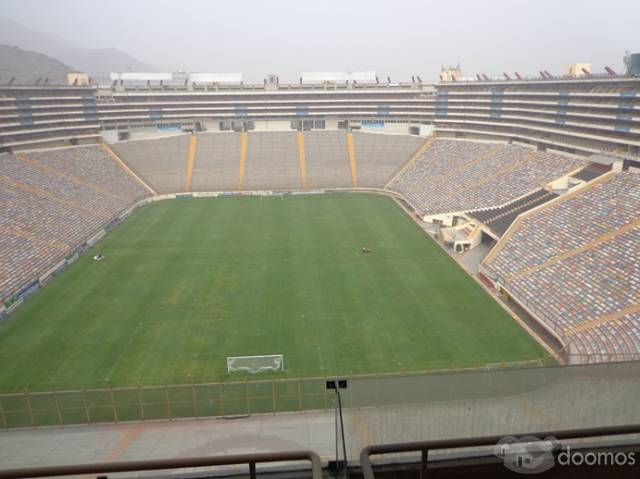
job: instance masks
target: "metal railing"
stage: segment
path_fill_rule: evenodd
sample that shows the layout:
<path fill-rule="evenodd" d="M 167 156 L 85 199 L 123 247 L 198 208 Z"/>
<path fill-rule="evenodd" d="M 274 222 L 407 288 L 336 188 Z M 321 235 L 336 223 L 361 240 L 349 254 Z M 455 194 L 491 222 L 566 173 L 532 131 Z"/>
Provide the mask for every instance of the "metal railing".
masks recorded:
<path fill-rule="evenodd" d="M 322 465 L 319 457 L 314 451 L 304 450 L 302 451 L 294 451 L 201 457 L 119 462 L 113 462 L 59 466 L 50 466 L 29 468 L 0 470 L 0 479 L 11 479 L 34 478 L 88 474 L 99 474 L 125 472 L 162 470 L 201 467 L 248 464 L 250 479 L 256 479 L 256 465 L 262 463 L 301 461 L 309 461 L 311 465 L 312 479 L 322 479 Z"/>
<path fill-rule="evenodd" d="M 325 378 L 311 379 L 289 379 L 181 385 L 148 386 L 43 392 L 28 392 L 0 395 L 0 428 L 6 429 L 116 422 L 159 420 L 170 420 L 182 418 L 224 417 L 256 414 L 310 410 L 326 410 L 332 406 L 332 395 L 325 390 Z"/>
<path fill-rule="evenodd" d="M 425 479 L 427 476 L 429 451 L 443 449 L 454 449 L 487 446 L 493 446 L 506 436 L 499 435 L 491 436 L 451 439 L 420 442 L 397 443 L 366 446 L 360 453 L 360 462 L 364 479 L 375 479 L 371 456 L 376 455 L 420 452 L 420 478 Z M 603 437 L 636 434 L 640 433 L 640 424 L 633 425 L 557 431 L 531 432 L 512 435 L 518 437 L 530 436 L 541 438 L 552 437 L 556 439 L 578 439 L 594 437 Z"/>
<path fill-rule="evenodd" d="M 0 429 L 7 429 L 70 425 L 193 418 L 243 416 L 255 414 L 317 410 L 326 411 L 333 408 L 333 392 L 326 389 L 326 381 L 335 377 L 268 379 L 196 384 L 145 386 L 57 391 L 33 392 L 26 390 L 18 393 L 0 394 Z M 509 362 L 478 366 L 474 368 L 362 375 L 346 375 L 349 379 L 373 381 L 407 377 L 422 377 L 467 371 L 484 372 L 489 365 L 492 369 L 502 369 L 544 366 L 544 359 L 522 362 Z"/>
<path fill-rule="evenodd" d="M 256 479 L 257 475 L 256 465 L 266 463 L 301 461 L 309 461 L 311 465 L 311 474 L 313 479 L 323 478 L 322 463 L 317 453 L 307 450 L 297 451 L 186 458 L 70 465 L 62 466 L 51 466 L 0 470 L 0 479 L 11 479 L 34 478 L 88 474 L 98 474 L 175 469 L 247 464 L 249 468 L 250 479 Z M 364 479 L 376 479 L 370 456 L 384 454 L 420 452 L 421 456 L 420 467 L 420 479 L 426 479 L 428 470 L 428 456 L 430 451 L 441 449 L 454 449 L 479 447 L 496 445 L 504 435 L 430 441 L 374 445 L 366 447 L 360 452 L 360 462 Z M 541 438 L 551 437 L 562 440 L 620 436 L 640 433 L 640 424 L 633 425 L 556 431 L 530 432 L 514 435 L 518 437 L 531 436 Z"/>

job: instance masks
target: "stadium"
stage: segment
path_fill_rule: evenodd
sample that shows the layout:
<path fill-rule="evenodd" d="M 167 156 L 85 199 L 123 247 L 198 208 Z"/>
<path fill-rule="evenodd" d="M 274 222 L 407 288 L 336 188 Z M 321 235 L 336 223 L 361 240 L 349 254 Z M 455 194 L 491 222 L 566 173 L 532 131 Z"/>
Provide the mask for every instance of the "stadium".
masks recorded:
<path fill-rule="evenodd" d="M 568 439 L 635 432 L 640 327 L 640 55 L 630 55 L 627 73 L 595 73 L 581 64 L 560 75 L 461 78 L 460 68 L 443 68 L 440 82 L 393 82 L 370 72 L 305 72 L 296 83 L 282 83 L 273 75 L 260 84 L 245 83 L 239 74 L 189 73 L 113 73 L 106 83 L 77 73 L 64 86 L 42 78 L 30 85 L 0 80 L 0 337 L 0 379 L 0 428 L 27 435 L 31 428 L 240 417 L 290 421 L 288 414 L 327 414 L 331 440 L 335 407 L 336 470 L 371 444 L 566 430 Z M 487 416 L 440 435 L 450 418 L 482 403 Z M 462 447 L 455 443 L 367 452 L 373 454 Z M 34 472 L 9 471 L 0 477 L 36 477 Z M 584 420 L 592 410 L 608 412 L 596 421 Z M 509 416 L 507 429 L 486 418 Z M 416 415 L 430 419 L 418 426 L 410 418 Z M 369 478 L 366 457 L 359 473 Z M 591 426 L 609 430 L 576 433 Z M 253 467 L 262 459 L 242 458 Z"/>

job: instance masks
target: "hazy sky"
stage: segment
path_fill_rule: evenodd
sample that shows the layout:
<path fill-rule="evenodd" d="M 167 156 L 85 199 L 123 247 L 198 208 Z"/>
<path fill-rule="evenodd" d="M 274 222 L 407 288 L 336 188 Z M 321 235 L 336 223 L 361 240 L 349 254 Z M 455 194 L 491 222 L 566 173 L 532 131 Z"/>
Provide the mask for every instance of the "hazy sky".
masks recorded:
<path fill-rule="evenodd" d="M 0 0 L 0 15 L 17 21 L 34 29 L 49 33 L 90 48 L 116 47 L 153 66 L 207 72 L 242 72 L 246 81 L 261 81 L 270 72 L 278 74 L 282 81 L 296 81 L 302 71 L 348 71 L 375 70 L 380 77 L 389 75 L 395 80 L 405 80 L 418 73 L 425 79 L 436 80 L 441 65 L 460 62 L 465 76 L 481 72 L 491 75 L 517 71 L 523 74 L 535 74 L 542 69 L 561 74 L 566 64 L 574 62 L 591 62 L 595 71 L 602 71 L 604 64 L 621 71 L 624 50 L 640 51 L 640 0 L 385 0 L 285 0 L 281 1 L 233 0 L 115 0 L 93 1 L 61 0 Z"/>

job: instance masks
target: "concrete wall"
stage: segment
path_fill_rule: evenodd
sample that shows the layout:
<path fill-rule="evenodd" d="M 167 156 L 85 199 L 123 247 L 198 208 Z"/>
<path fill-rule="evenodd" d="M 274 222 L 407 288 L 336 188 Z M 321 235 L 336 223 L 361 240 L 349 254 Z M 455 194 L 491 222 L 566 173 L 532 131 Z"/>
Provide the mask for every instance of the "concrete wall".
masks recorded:
<path fill-rule="evenodd" d="M 291 131 L 291 120 L 255 120 L 255 131 Z"/>
<path fill-rule="evenodd" d="M 102 136 L 105 143 L 114 143 L 118 141 L 118 132 L 115 130 L 105 130 L 102 132 Z"/>
<path fill-rule="evenodd" d="M 362 124 L 361 131 L 369 133 L 378 133 L 405 134 L 410 134 L 410 127 L 409 123 L 397 123 L 385 122 L 384 127 L 367 127 L 366 124 Z"/>
<path fill-rule="evenodd" d="M 155 138 L 168 137 L 181 135 L 184 133 L 180 130 L 159 130 L 155 128 L 136 129 L 130 132 L 130 139 L 148 139 Z"/>
<path fill-rule="evenodd" d="M 338 129 L 338 120 L 336 119 L 326 119 L 325 122 L 325 129 L 330 130 L 334 130 Z"/>
<path fill-rule="evenodd" d="M 211 120 L 213 121 L 205 121 L 201 122 L 202 124 L 206 129 L 206 131 L 211 131 L 216 132 L 214 131 L 219 131 L 220 129 L 219 121 L 215 120 Z"/>

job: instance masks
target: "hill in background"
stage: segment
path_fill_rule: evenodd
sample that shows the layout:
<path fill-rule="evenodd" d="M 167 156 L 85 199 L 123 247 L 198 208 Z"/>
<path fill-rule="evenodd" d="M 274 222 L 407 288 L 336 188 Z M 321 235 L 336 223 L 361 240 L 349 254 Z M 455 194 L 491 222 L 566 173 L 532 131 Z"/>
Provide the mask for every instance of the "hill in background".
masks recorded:
<path fill-rule="evenodd" d="M 119 50 L 113 48 L 91 49 L 82 48 L 61 38 L 31 29 L 11 20 L 4 18 L 0 18 L 0 44 L 15 45 L 23 49 L 38 52 L 57 59 L 76 70 L 87 73 L 92 77 L 98 79 L 108 79 L 109 72 L 139 71 L 148 72 L 156 71 L 154 68 Z"/>
<path fill-rule="evenodd" d="M 43 54 L 31 51 L 26 51 L 18 47 L 9 45 L 0 45 L 0 82 L 4 84 L 8 82 L 15 75 L 15 84 L 32 84 L 36 82 L 38 78 L 48 78 L 50 83 L 58 84 L 67 82 L 67 74 L 75 71 L 74 69 L 63 63 L 55 59 Z"/>

